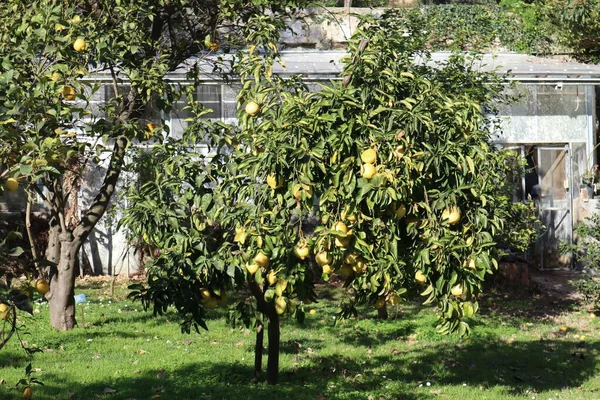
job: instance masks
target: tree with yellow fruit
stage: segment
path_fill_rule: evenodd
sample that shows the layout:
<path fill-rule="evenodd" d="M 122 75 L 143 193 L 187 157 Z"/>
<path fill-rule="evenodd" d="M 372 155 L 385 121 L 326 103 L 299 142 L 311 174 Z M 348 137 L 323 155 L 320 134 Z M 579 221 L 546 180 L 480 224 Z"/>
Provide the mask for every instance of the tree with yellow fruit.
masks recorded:
<path fill-rule="evenodd" d="M 422 47 L 422 33 L 416 24 L 411 25 L 393 11 L 387 11 L 380 17 L 366 17 L 352 38 L 341 76 L 313 94 L 299 77 L 287 78 L 272 71 L 280 56 L 277 44 L 277 22 L 265 15 L 248 21 L 248 50 L 238 53 L 233 72 L 242 87 L 238 97 L 239 125 L 224 128 L 221 124 L 210 143 L 217 152 L 213 158 L 194 163 L 192 156 L 177 154 L 179 166 L 169 159 L 166 149 L 153 152 L 162 168 L 173 168 L 172 175 L 160 175 L 174 195 L 151 182 L 136 194 L 138 204 L 159 204 L 161 215 L 174 214 L 183 220 L 166 235 L 169 246 L 152 271 L 147 287 L 138 287 L 134 295 L 159 310 L 174 303 L 181 313 L 198 316 L 195 323 L 203 324 L 203 312 L 180 306 L 177 300 L 196 286 L 224 287 L 250 294 L 230 309 L 229 321 L 242 322 L 256 331 L 255 378 L 261 369 L 264 329 L 268 333 L 267 382 L 273 384 L 278 380 L 280 320 L 289 316 L 301 321 L 305 318 L 304 305 L 317 300 L 313 281 L 337 275 L 343 280 L 350 299 L 342 304 L 341 318 L 358 315 L 358 304 L 369 304 L 381 309 L 415 295 L 438 307 L 440 316 L 439 332 L 467 334 L 467 319 L 473 315 L 483 279 L 497 267 L 494 239 L 502 232 L 508 201 L 498 196 L 504 157 L 490 145 L 488 106 L 501 95 L 500 77 L 471 69 L 474 61 L 458 53 L 436 67 Z M 157 222 L 138 208 L 124 219 L 132 223 Z M 187 279 L 190 286 L 171 287 L 177 297 L 164 288 Z M 185 279 L 174 279 L 170 273 L 185 267 Z M 464 260 L 474 260 L 475 269 L 463 267 Z M 179 185 L 181 175 L 189 180 Z"/>

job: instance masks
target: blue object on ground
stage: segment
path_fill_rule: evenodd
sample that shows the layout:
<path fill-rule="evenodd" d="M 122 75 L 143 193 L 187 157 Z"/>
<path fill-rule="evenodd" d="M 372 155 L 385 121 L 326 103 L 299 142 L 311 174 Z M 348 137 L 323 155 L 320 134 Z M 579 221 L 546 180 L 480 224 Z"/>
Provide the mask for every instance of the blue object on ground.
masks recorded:
<path fill-rule="evenodd" d="M 75 302 L 78 303 L 82 303 L 86 301 L 86 295 L 84 294 L 81 294 L 74 296 Z"/>

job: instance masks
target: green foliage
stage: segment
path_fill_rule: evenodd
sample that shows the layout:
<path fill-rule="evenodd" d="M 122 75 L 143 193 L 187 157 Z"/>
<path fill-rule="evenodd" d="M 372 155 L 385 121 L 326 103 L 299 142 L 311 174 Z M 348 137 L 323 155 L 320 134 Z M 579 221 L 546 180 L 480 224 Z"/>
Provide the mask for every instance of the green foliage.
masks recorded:
<path fill-rule="evenodd" d="M 600 279 L 594 276 L 588 274 L 584 274 L 582 278 L 574 280 L 568 282 L 574 287 L 577 292 L 583 296 L 583 300 L 585 304 L 593 307 L 597 309 L 600 304 Z"/>
<path fill-rule="evenodd" d="M 150 263 L 148 288 L 135 293 L 163 313 L 168 303 L 187 304 L 177 308 L 193 318 L 202 318 L 202 312 L 191 313 L 185 307 L 212 304 L 200 296 L 203 287 L 217 294 L 230 289 L 252 294 L 254 307 L 238 306 L 235 320 L 253 324 L 247 313 L 266 313 L 283 297 L 290 313 L 301 320 L 304 306 L 315 299 L 313 283 L 319 276 L 329 280 L 329 275 L 309 260 L 296 256 L 297 249 L 307 246 L 312 254 L 327 252 L 332 256 L 331 269 L 346 278 L 345 286 L 351 290 L 342 305 L 342 317 L 358 314 L 357 304 L 373 304 L 410 293 L 422 293 L 427 302 L 439 305 L 442 332 L 468 332 L 466 321 L 477 309 L 476 297 L 486 275 L 496 267 L 495 238 L 504 231 L 503 220 L 510 215 L 510 198 L 497 196 L 499 183 L 505 179 L 502 155 L 489 146 L 489 120 L 483 112 L 501 95 L 501 77 L 473 70 L 478 58 L 457 54 L 433 68 L 428 62 L 430 55 L 423 49 L 428 40 L 416 23 L 409 26 L 398 12 L 386 12 L 381 19 L 365 19 L 352 40 L 341 81 L 332 82 L 317 93 L 310 93 L 300 79 L 285 79 L 272 73 L 273 63 L 279 60 L 276 43 L 277 21 L 265 16 L 248 21 L 249 51 L 239 54 L 234 68 L 243 89 L 239 92 L 240 127 L 216 127 L 203 123 L 199 131 L 214 132 L 208 143 L 214 148 L 226 146 L 209 160 L 193 152 L 193 142 L 199 138 L 197 125 L 179 143 L 169 142 L 154 149 L 155 177 L 131 194 L 131 209 L 122 221 L 147 242 L 160 249 L 161 255 Z M 377 149 L 376 174 L 371 178 L 361 177 L 361 153 L 368 148 Z M 443 215 L 456 206 L 460 211 L 459 220 L 449 223 Z M 413 278 L 418 270 L 428 276 L 425 288 L 418 287 Z M 253 101 L 260 107 L 257 115 L 246 113 L 243 107 Z M 283 289 L 265 279 L 269 273 L 287 283 Z M 350 232 L 344 234 L 334 222 L 345 221 Z M 269 258 L 267 265 L 254 259 L 260 252 Z M 464 294 L 450 295 L 452 287 L 464 287 Z M 254 275 L 249 267 L 256 262 L 258 270 Z M 163 291 L 175 293 L 181 302 Z"/>
<path fill-rule="evenodd" d="M 545 26 L 536 6 L 519 3 L 518 5 L 491 4 L 487 5 L 474 5 L 456 4 L 424 6 L 397 10 L 403 17 L 409 26 L 420 26 L 427 34 L 427 44 L 433 50 L 476 50 L 480 51 L 492 49 L 499 46 L 518 52 L 541 53 L 549 50 L 551 32 Z"/>
<path fill-rule="evenodd" d="M 596 63 L 600 62 L 600 52 L 598 44 L 600 39 L 600 25 L 599 21 L 600 11 L 600 4 L 594 0 L 552 0 L 545 3 L 543 10 L 546 16 L 553 25 L 559 38 L 563 44 L 572 49 L 576 58 L 583 62 Z"/>
<path fill-rule="evenodd" d="M 574 229 L 574 234 L 577 239 L 575 243 L 571 244 L 567 243 L 560 243 L 559 250 L 564 254 L 571 254 L 574 258 L 574 262 L 582 265 L 587 268 L 597 271 L 600 270 L 600 215 L 595 213 L 591 216 L 585 218 L 585 220 L 577 224 Z"/>

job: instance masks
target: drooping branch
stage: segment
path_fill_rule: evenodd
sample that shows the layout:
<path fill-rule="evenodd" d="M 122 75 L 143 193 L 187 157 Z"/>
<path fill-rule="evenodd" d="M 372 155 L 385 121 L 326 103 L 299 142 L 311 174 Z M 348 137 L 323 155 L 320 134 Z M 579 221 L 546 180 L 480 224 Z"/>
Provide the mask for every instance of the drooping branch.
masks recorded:
<path fill-rule="evenodd" d="M 107 169 L 103 183 L 98 193 L 94 199 L 91 205 L 77 226 L 74 231 L 74 237 L 79 245 L 83 244 L 89 234 L 103 215 L 107 209 L 111 198 L 115 191 L 118 179 L 120 175 L 128 141 L 127 137 L 121 136 L 116 139 L 111 160 Z"/>

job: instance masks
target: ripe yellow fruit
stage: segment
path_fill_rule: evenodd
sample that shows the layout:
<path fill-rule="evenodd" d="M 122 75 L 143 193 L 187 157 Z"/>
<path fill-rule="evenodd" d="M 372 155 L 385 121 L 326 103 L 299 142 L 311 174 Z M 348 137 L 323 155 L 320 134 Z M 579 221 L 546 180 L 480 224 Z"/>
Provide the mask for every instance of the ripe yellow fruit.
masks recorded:
<path fill-rule="evenodd" d="M 253 116 L 254 116 L 259 113 L 260 108 L 259 104 L 253 101 L 249 101 L 246 105 L 245 107 L 245 111 L 248 115 Z"/>
<path fill-rule="evenodd" d="M 261 252 L 259 252 L 254 258 L 253 260 L 255 264 L 259 267 L 267 268 L 271 259 L 268 256 Z"/>
<path fill-rule="evenodd" d="M 403 218 L 406 214 L 407 213 L 407 209 L 405 205 L 404 204 L 400 204 L 397 208 L 395 212 L 396 216 L 399 218 Z"/>
<path fill-rule="evenodd" d="M 331 275 L 334 271 L 334 269 L 328 264 L 326 264 L 322 266 L 323 273 L 329 275 Z"/>
<path fill-rule="evenodd" d="M 86 50 L 87 46 L 87 45 L 84 39 L 80 38 L 78 38 L 74 41 L 73 46 L 74 50 L 78 52 L 82 52 Z"/>
<path fill-rule="evenodd" d="M 60 94 L 66 99 L 64 100 L 72 101 L 76 99 L 76 93 L 74 88 L 70 86 L 66 85 L 62 86 L 60 90 Z"/>
<path fill-rule="evenodd" d="M 269 284 L 270 285 L 274 285 L 278 280 L 278 278 L 275 271 L 274 270 L 270 270 L 267 276 L 267 280 Z"/>
<path fill-rule="evenodd" d="M 10 317 L 10 307 L 7 305 L 3 303 L 0 303 L 0 319 L 4 320 L 8 320 Z"/>
<path fill-rule="evenodd" d="M 347 264 L 352 265 L 356 264 L 358 260 L 358 255 L 354 252 L 350 252 L 344 259 L 344 264 Z"/>
<path fill-rule="evenodd" d="M 347 235 L 348 229 L 345 223 L 339 221 L 335 223 L 332 229 L 335 231 L 341 232 L 344 234 L 335 234 L 339 237 L 344 237 Z"/>
<path fill-rule="evenodd" d="M 376 173 L 376 169 L 374 165 L 369 163 L 366 163 L 361 166 L 361 176 L 366 179 L 368 180 L 372 178 L 375 174 Z"/>
<path fill-rule="evenodd" d="M 8 178 L 6 182 L 6 189 L 9 191 L 15 191 L 18 189 L 19 185 L 18 181 L 16 179 L 12 178 Z"/>
<path fill-rule="evenodd" d="M 336 237 L 334 241 L 334 244 L 338 247 L 343 248 L 347 248 L 349 245 L 351 241 L 352 237 L 352 231 L 349 231 L 346 235 L 345 237 Z"/>
<path fill-rule="evenodd" d="M 354 272 L 352 266 L 348 265 L 343 265 L 342 267 L 337 270 L 337 274 L 343 277 L 350 277 L 352 276 Z"/>
<path fill-rule="evenodd" d="M 216 42 L 215 41 L 211 41 L 208 46 L 210 50 L 210 51 L 215 52 L 219 50 L 220 49 L 220 45 Z"/>
<path fill-rule="evenodd" d="M 276 313 L 280 315 L 285 313 L 285 312 L 287 308 L 287 301 L 285 297 L 278 297 L 275 303 L 275 307 Z"/>
<path fill-rule="evenodd" d="M 22 399 L 29 399 L 32 397 L 33 393 L 33 391 L 31 387 L 27 387 L 23 390 L 22 395 Z"/>
<path fill-rule="evenodd" d="M 158 125 L 153 123 L 150 123 L 146 124 L 146 127 L 147 131 L 151 132 L 155 130 L 157 127 L 158 129 Z"/>
<path fill-rule="evenodd" d="M 425 284 L 427 281 L 427 277 L 422 271 L 418 270 L 415 274 L 415 280 L 420 284 Z"/>
<path fill-rule="evenodd" d="M 450 208 L 446 208 L 443 212 L 442 215 L 442 219 L 443 221 L 447 221 L 450 225 L 453 225 L 459 222 L 461 215 L 460 210 L 455 206 L 451 206 Z"/>
<path fill-rule="evenodd" d="M 281 178 L 280 180 L 275 174 L 270 174 L 267 178 L 266 183 L 267 181 L 268 186 L 275 190 L 276 189 L 280 188 L 283 186 L 283 182 Z"/>
<path fill-rule="evenodd" d="M 398 159 L 402 158 L 405 152 L 405 148 L 403 145 L 399 145 L 395 147 L 394 152 L 395 157 Z"/>
<path fill-rule="evenodd" d="M 50 288 L 48 281 L 44 279 L 37 279 L 35 283 L 35 289 L 40 295 L 44 295 L 49 292 Z"/>
<path fill-rule="evenodd" d="M 310 315 L 314 315 L 318 312 L 314 309 L 311 309 L 309 312 Z"/>
<path fill-rule="evenodd" d="M 279 279 L 281 280 L 278 280 L 275 286 L 275 294 L 278 296 L 282 296 L 287 287 L 288 282 L 284 279 Z"/>
<path fill-rule="evenodd" d="M 466 294 L 466 291 L 462 284 L 456 284 L 451 290 L 451 294 L 456 297 L 460 297 Z"/>
<path fill-rule="evenodd" d="M 361 157 L 362 162 L 366 164 L 373 164 L 376 162 L 377 156 L 376 150 L 372 148 L 371 148 L 362 152 Z"/>
<path fill-rule="evenodd" d="M 246 263 L 246 265 L 245 266 L 249 274 L 254 275 L 258 269 L 260 267 L 255 263 Z"/>
<path fill-rule="evenodd" d="M 477 268 L 476 269 L 476 264 L 474 259 L 470 259 L 472 260 L 469 260 L 468 267 L 469 269 L 476 270 Z"/>
<path fill-rule="evenodd" d="M 327 252 L 326 251 L 322 251 L 318 253 L 317 253 L 315 257 L 315 261 L 321 266 L 323 266 L 329 264 L 333 261 L 333 257 Z"/>
<path fill-rule="evenodd" d="M 302 260 L 306 259 L 310 253 L 310 249 L 306 245 L 298 244 L 294 249 L 294 254 L 299 258 Z"/>

